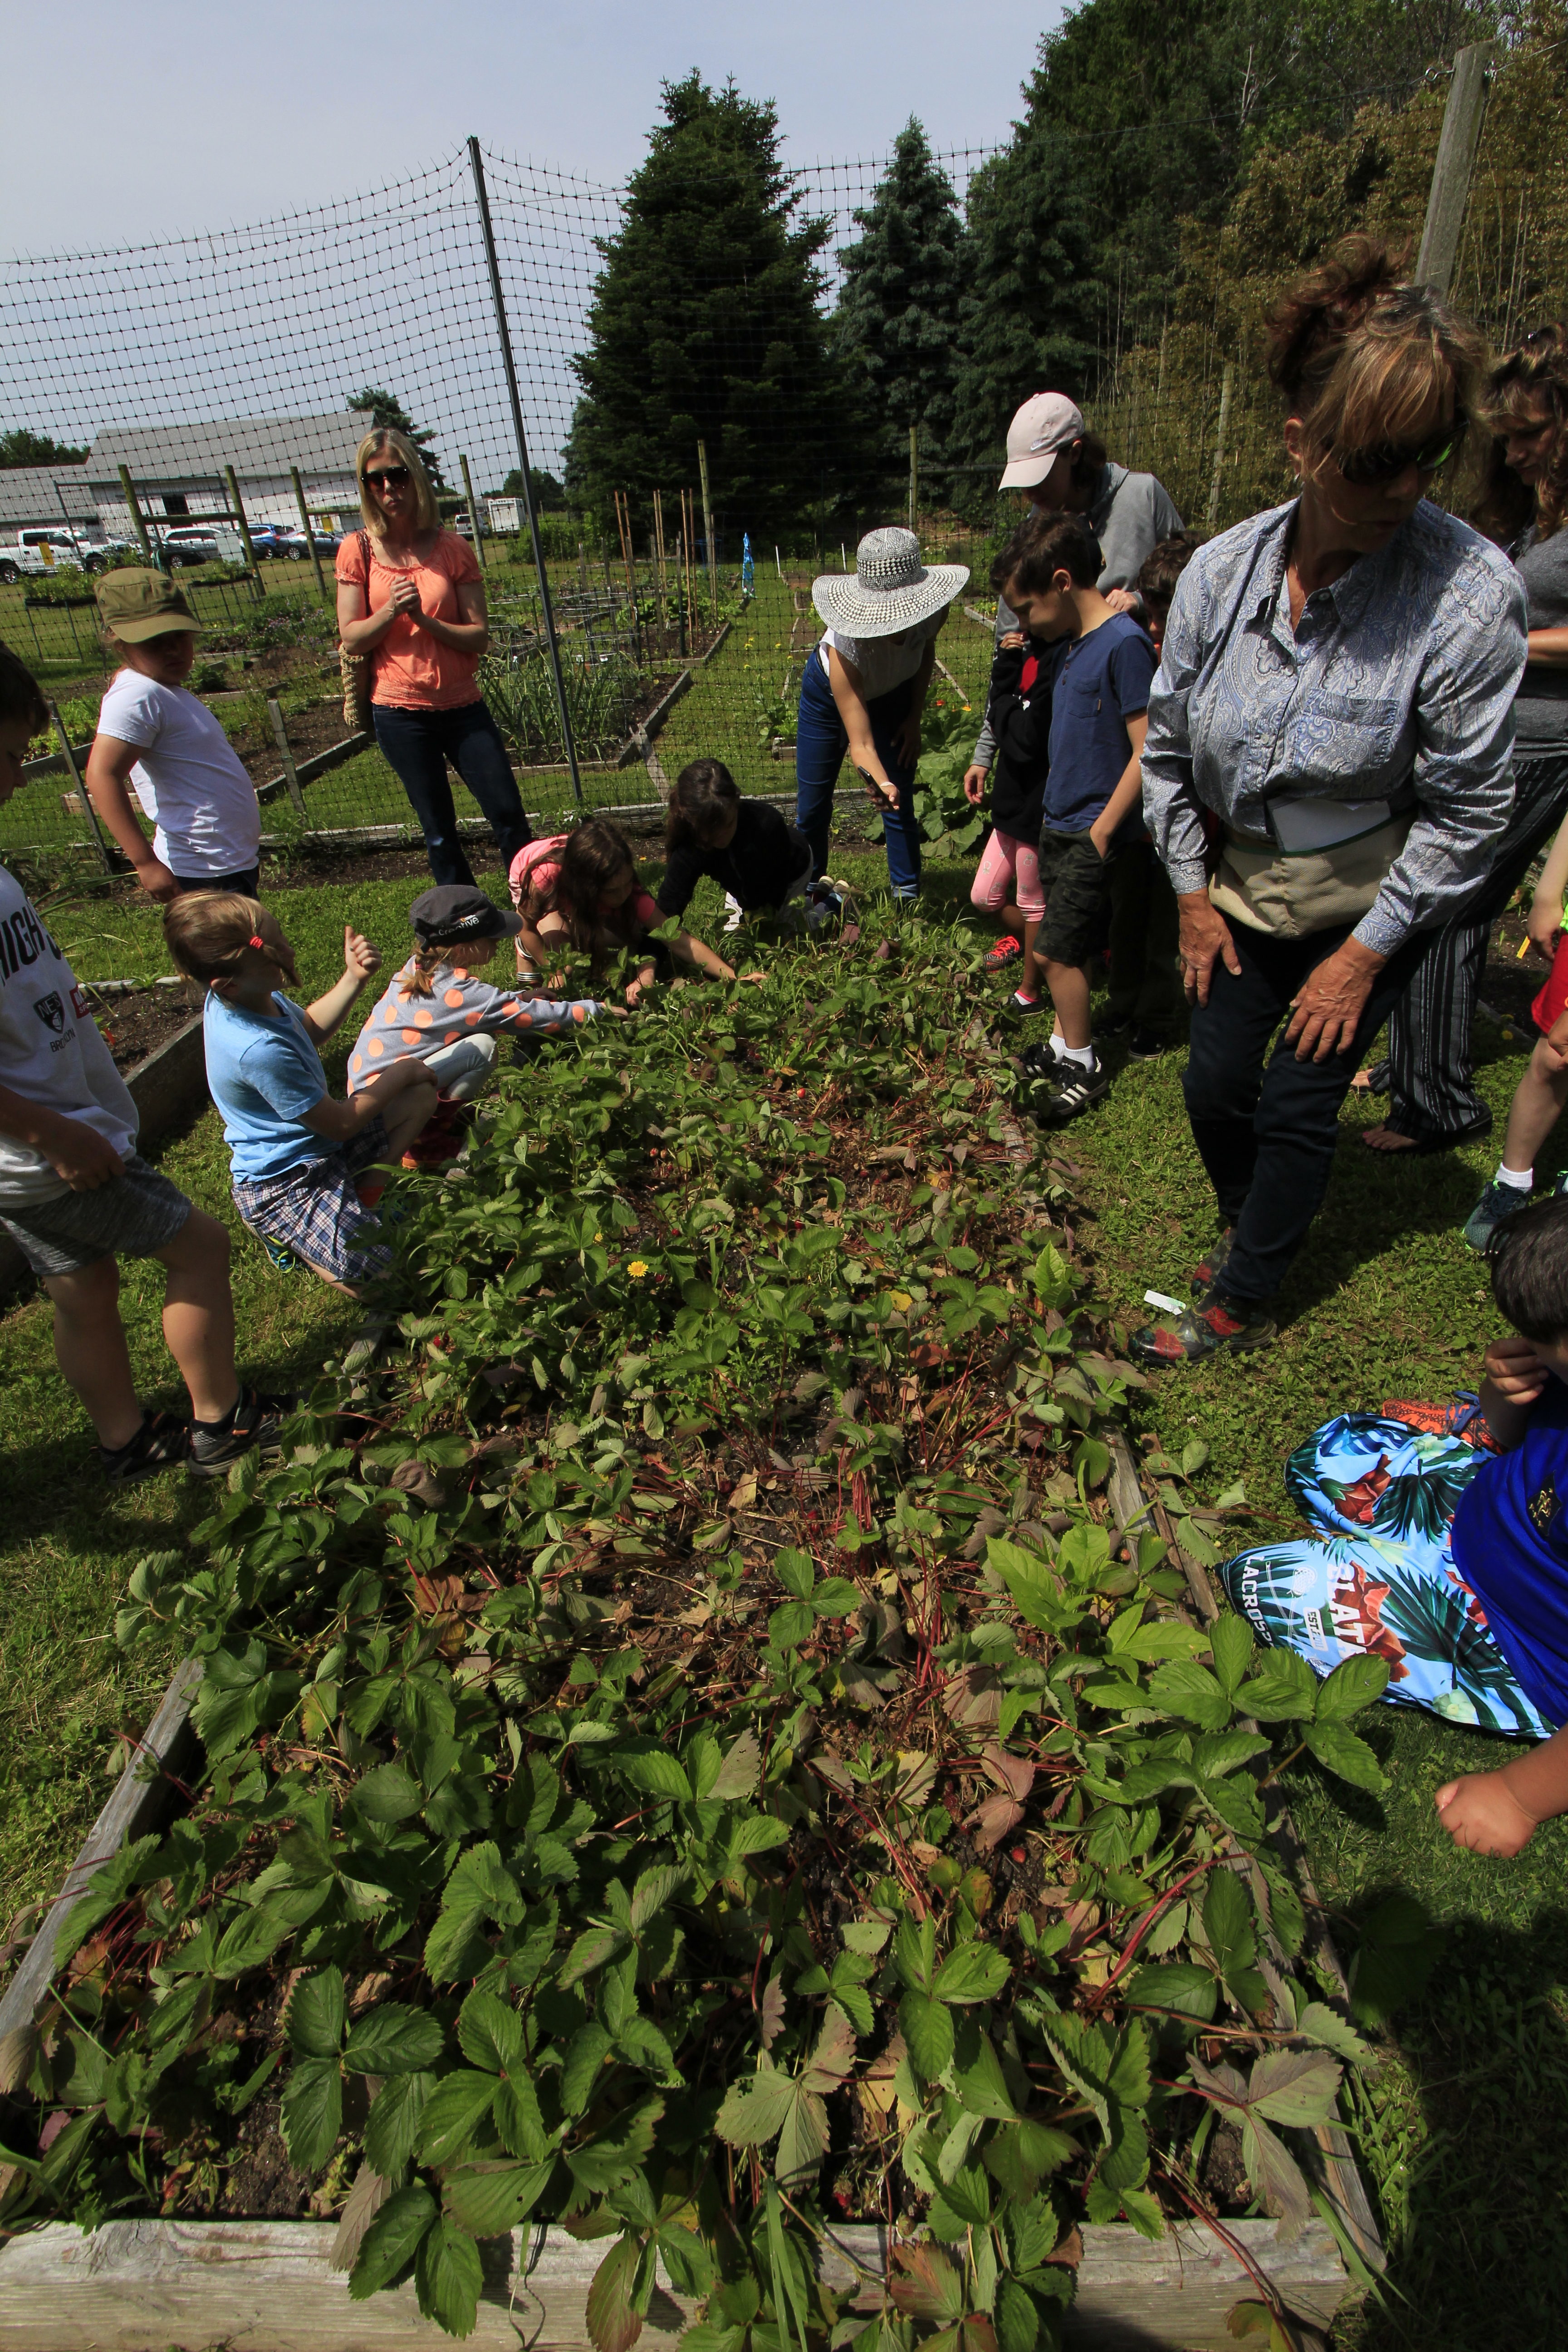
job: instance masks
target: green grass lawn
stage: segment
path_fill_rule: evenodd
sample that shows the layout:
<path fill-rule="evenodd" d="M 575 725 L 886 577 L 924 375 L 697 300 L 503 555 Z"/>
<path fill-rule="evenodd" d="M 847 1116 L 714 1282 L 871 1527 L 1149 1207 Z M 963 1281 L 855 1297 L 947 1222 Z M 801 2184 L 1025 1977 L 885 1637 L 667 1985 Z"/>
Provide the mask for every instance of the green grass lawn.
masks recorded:
<path fill-rule="evenodd" d="M 1347 1923 L 1394 1887 L 1416 1895 L 1447 1930 L 1446 1952 L 1423 1999 L 1394 2029 L 1388 2059 L 1359 2111 L 1362 2153 L 1392 2247 L 1384 2298 L 1337 2331 L 1342 2346 L 1486 2352 L 1558 2342 L 1568 2104 L 1568 1823 L 1550 1824 L 1513 1864 L 1461 1853 L 1436 1827 L 1431 1794 L 1441 1780 L 1498 1760 L 1500 1742 L 1390 1709 L 1372 1727 L 1391 1782 L 1381 1801 L 1299 1770 L 1288 1785 L 1322 1900 Z M 112 1642 L 112 1613 L 137 1558 L 181 1543 L 205 1505 L 176 1478 L 111 1498 L 93 1480 L 87 1432 L 51 1363 L 45 1308 L 35 1301 L 0 1319 L 8 1504 L 3 1655 L 12 1701 L 0 1729 L 0 1880 L 8 1913 L 47 1895 L 106 1791 L 123 1734 L 142 1728 L 168 1657 L 123 1665 Z M 1161 1379 L 1142 1402 L 1142 1424 L 1168 1444 L 1201 1434 L 1212 1447 L 1208 1492 L 1243 1479 L 1248 1498 L 1237 1545 L 1296 1520 L 1280 1476 L 1289 1448 L 1331 1411 L 1473 1384 L 1485 1339 L 1499 1328 L 1483 1276 L 1456 1233 L 1491 1165 L 1487 1149 L 1389 1166 L 1346 1136 L 1328 1202 L 1293 1279 L 1286 1331 L 1271 1354 Z M 1101 1299 L 1124 1324 L 1144 1319 L 1144 1288 L 1180 1291 L 1214 1222 L 1179 1098 L 1179 1055 L 1120 1070 L 1110 1098 L 1065 1140 L 1083 1170 L 1082 1205 Z M 210 1111 L 161 1156 L 175 1180 L 230 1224 L 244 1373 L 277 1384 L 302 1381 L 340 1347 L 355 1310 L 305 1277 L 275 1276 L 231 1216 L 222 1140 Z M 335 978 L 346 919 L 399 956 L 415 882 L 406 881 L 280 892 L 278 909 L 296 943 L 307 992 Z M 166 971 L 155 910 L 118 900 L 64 905 L 52 919 L 83 978 Z M 157 1325 L 157 1280 L 132 1265 L 123 1292 L 134 1360 L 149 1397 L 175 1401 Z M 1527 1049 L 1484 1030 L 1482 1085 L 1500 1120 Z M 944 633 L 942 657 L 973 692 L 985 662 L 984 634 L 968 624 Z M 965 921 L 969 868 L 931 871 L 928 911 Z M 879 852 L 836 848 L 833 862 L 869 892 L 885 879 Z M 715 939 L 717 903 L 707 885 L 692 919 Z"/>

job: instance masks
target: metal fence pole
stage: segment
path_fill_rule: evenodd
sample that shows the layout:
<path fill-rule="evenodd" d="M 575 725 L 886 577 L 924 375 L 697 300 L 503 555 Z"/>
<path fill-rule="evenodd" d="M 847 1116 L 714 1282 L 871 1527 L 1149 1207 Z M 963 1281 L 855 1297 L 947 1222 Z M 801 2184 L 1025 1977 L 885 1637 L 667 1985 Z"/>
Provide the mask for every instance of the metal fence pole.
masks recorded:
<path fill-rule="evenodd" d="M 111 875 L 116 871 L 114 862 L 102 827 L 86 787 L 57 703 L 52 698 L 47 705 L 76 794 L 105 872 Z"/>
<path fill-rule="evenodd" d="M 468 457 L 459 453 L 458 460 L 474 543 L 476 558 L 483 571 L 486 563 L 478 508 L 472 485 Z"/>
<path fill-rule="evenodd" d="M 523 499 L 541 596 L 547 650 L 552 667 L 567 763 L 574 797 L 581 806 L 583 793 L 547 573 L 531 488 L 528 449 L 480 150 L 477 136 L 470 135 L 468 142 L 521 472 Z"/>
<path fill-rule="evenodd" d="M 1495 55 L 1495 43 L 1482 42 L 1458 50 L 1455 58 L 1415 271 L 1416 281 L 1444 295 L 1448 292 L 1458 256 L 1472 171 L 1480 136 L 1488 87 L 1488 74 Z"/>
<path fill-rule="evenodd" d="M 918 425 L 911 423 L 909 431 L 909 527 L 911 531 L 917 530 L 918 457 Z"/>
<path fill-rule="evenodd" d="M 146 524 L 142 513 L 128 467 L 121 464 L 117 469 L 132 526 L 148 567 L 157 569 L 164 568 L 154 554 Z"/>
<path fill-rule="evenodd" d="M 253 577 L 256 596 L 258 601 L 264 598 L 266 593 L 260 579 L 258 562 L 251 538 L 236 472 L 231 463 L 223 469 L 234 514 L 237 522 L 248 565 Z"/>
<path fill-rule="evenodd" d="M 322 603 L 328 600 L 318 545 L 310 520 L 300 473 L 299 467 L 290 467 L 290 476 L 304 533 L 308 543 L 319 595 Z"/>

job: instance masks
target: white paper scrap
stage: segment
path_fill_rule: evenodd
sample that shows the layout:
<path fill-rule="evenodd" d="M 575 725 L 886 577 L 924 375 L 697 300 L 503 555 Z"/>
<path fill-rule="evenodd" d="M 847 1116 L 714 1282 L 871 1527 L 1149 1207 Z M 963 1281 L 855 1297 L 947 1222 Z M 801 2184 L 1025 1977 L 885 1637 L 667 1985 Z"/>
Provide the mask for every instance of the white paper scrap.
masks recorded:
<path fill-rule="evenodd" d="M 1182 1302 L 1165 1294 L 1151 1289 L 1144 1292 L 1145 1303 L 1163 1312 L 1180 1316 L 1185 1310 Z"/>

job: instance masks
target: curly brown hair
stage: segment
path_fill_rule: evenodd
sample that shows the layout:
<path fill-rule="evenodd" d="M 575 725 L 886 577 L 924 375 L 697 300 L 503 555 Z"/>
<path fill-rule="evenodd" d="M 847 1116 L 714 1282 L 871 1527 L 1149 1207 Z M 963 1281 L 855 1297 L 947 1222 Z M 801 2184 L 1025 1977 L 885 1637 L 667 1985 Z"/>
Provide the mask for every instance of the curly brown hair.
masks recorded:
<path fill-rule="evenodd" d="M 1536 329 L 1495 365 L 1489 379 L 1485 417 L 1492 434 L 1480 495 L 1474 514 L 1475 525 L 1500 545 L 1510 545 L 1533 522 L 1539 538 L 1552 537 L 1568 519 L 1568 322 L 1552 322 Z M 1508 433 L 1551 422 L 1555 428 L 1546 475 L 1534 489 L 1507 466 L 1504 446 Z"/>
<path fill-rule="evenodd" d="M 1369 236 L 1343 239 L 1328 258 L 1280 299 L 1268 317 L 1268 373 L 1302 424 L 1305 440 L 1322 458 L 1335 460 L 1410 440 L 1433 416 L 1465 424 L 1478 413 L 1485 345 L 1475 328 L 1430 289 L 1411 284 L 1403 276 L 1405 257 Z"/>

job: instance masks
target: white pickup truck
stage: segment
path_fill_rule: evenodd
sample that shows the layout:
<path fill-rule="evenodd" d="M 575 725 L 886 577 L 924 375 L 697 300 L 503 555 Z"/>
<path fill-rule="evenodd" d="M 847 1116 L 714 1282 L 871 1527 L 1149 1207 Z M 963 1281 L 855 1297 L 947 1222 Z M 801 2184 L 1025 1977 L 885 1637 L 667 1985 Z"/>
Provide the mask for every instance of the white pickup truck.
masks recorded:
<path fill-rule="evenodd" d="M 61 526 L 21 529 L 15 540 L 0 541 L 0 583 L 11 584 L 25 574 L 43 574 L 58 570 L 102 571 L 112 549 L 121 543 L 89 542 L 84 535 Z"/>

